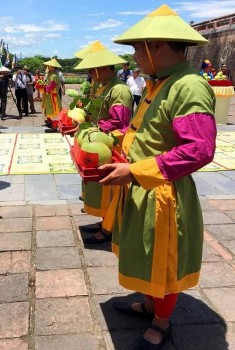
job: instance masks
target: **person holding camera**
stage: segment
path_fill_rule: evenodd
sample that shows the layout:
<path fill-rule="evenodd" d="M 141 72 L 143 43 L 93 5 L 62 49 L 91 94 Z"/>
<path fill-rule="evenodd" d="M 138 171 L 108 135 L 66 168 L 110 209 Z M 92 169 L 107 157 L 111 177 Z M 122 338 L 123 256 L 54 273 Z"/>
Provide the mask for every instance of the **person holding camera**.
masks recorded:
<path fill-rule="evenodd" d="M 1 120 L 5 120 L 7 118 L 6 115 L 7 96 L 9 81 L 11 79 L 11 75 L 9 74 L 10 70 L 7 68 L 3 66 L 0 69 L 0 110 Z"/>
<path fill-rule="evenodd" d="M 28 100 L 27 85 L 30 81 L 25 72 L 21 70 L 21 67 L 17 66 L 15 67 L 16 71 L 17 72 L 13 75 L 13 79 L 15 87 L 15 94 L 17 103 L 17 107 L 19 115 L 17 119 L 22 119 L 22 110 L 21 106 L 23 101 L 23 103 L 25 116 L 29 116 L 28 105 Z"/>
<path fill-rule="evenodd" d="M 35 79 L 33 75 L 31 73 L 27 65 L 26 64 L 23 68 L 24 74 L 30 79 L 28 79 L 26 87 L 28 96 L 28 100 L 30 109 L 30 113 L 32 114 L 36 113 L 34 102 L 33 94 L 34 92 Z"/>

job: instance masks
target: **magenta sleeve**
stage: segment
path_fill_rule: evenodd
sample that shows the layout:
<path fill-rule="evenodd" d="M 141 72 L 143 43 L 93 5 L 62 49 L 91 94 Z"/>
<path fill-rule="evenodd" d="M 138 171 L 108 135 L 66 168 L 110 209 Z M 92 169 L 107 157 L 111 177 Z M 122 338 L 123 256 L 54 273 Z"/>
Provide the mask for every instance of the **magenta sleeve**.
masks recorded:
<path fill-rule="evenodd" d="M 106 119 L 100 119 L 99 122 L 99 127 L 105 132 L 110 132 L 114 130 L 118 130 L 124 133 L 129 125 L 131 115 L 131 111 L 128 107 L 121 105 L 115 105 L 110 108 L 109 113 L 109 119 L 105 120 Z"/>
<path fill-rule="evenodd" d="M 167 180 L 172 181 L 176 180 L 186 175 L 188 175 L 201 168 L 213 160 L 216 144 L 215 146 L 216 136 L 216 126 L 214 117 L 207 114 L 196 113 L 181 117 L 173 119 L 173 128 L 178 145 L 168 152 L 156 157 L 157 163 L 163 175 Z"/>
<path fill-rule="evenodd" d="M 46 92 L 49 93 L 55 89 L 57 85 L 55 81 L 51 81 L 45 88 Z"/>

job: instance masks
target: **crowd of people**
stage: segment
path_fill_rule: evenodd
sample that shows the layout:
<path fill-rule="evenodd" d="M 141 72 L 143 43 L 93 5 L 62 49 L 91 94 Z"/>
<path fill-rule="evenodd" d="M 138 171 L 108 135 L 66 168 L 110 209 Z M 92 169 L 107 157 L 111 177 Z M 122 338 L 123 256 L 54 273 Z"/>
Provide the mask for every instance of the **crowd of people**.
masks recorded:
<path fill-rule="evenodd" d="M 8 93 L 10 92 L 13 99 L 16 105 L 18 113 L 17 119 L 21 120 L 24 116 L 28 118 L 29 114 L 33 115 L 37 113 L 35 106 L 35 101 L 39 101 L 42 102 L 42 110 L 45 115 L 48 113 L 49 103 L 48 93 L 50 92 L 46 86 L 46 85 L 51 83 L 51 75 L 48 71 L 55 69 L 57 87 L 56 88 L 56 92 L 58 89 L 58 99 L 55 100 L 60 102 L 65 92 L 64 77 L 62 73 L 58 68 L 62 68 L 56 60 L 56 67 L 49 68 L 46 61 L 44 64 L 46 69 L 46 74 L 41 74 L 39 69 L 34 76 L 27 65 L 23 66 L 16 64 L 13 69 L 13 72 L 6 67 L 2 66 L 0 69 L 0 112 L 1 120 L 7 120 L 7 115 L 6 110 Z M 36 83 L 39 79 L 43 79 L 45 86 L 45 94 L 40 95 L 40 91 L 35 89 Z M 59 107 L 54 111 L 57 115 L 61 108 L 61 102 Z M 35 91 L 36 91 L 37 97 L 33 96 Z M 49 95 L 54 97 L 52 93 Z M 52 66 L 54 61 L 52 59 Z"/>
<path fill-rule="evenodd" d="M 172 329 L 170 318 L 175 308 L 179 293 L 197 285 L 201 269 L 203 240 L 203 225 L 202 214 L 195 184 L 191 174 L 212 161 L 215 152 L 216 126 L 214 115 L 215 109 L 215 97 L 210 85 L 200 76 L 205 73 L 213 79 L 212 66 L 209 60 L 203 62 L 200 73 L 186 60 L 186 48 L 192 45 L 207 45 L 207 40 L 185 22 L 168 5 L 162 5 L 115 39 L 115 43 L 134 46 L 134 57 L 137 67 L 131 70 L 128 63 L 108 49 L 99 41 L 90 44 L 76 69 L 88 72 L 93 88 L 94 98 L 103 97 L 102 106 L 93 111 L 88 117 L 94 123 L 105 133 L 112 133 L 119 139 L 122 155 L 128 162 L 102 165 L 101 169 L 109 170 L 109 175 L 98 182 L 89 182 L 84 185 L 83 190 L 84 211 L 88 214 L 104 219 L 92 236 L 84 239 L 85 244 L 99 244 L 112 240 L 112 249 L 119 259 L 119 282 L 124 288 L 144 294 L 143 303 L 116 302 L 112 305 L 116 311 L 137 317 L 146 317 L 152 320 L 147 330 L 133 345 L 132 350 L 158 350 L 171 337 Z M 44 63 L 47 70 L 42 98 L 42 106 L 48 130 L 53 130 L 53 123 L 61 109 L 61 95 L 65 90 L 57 70 L 61 67 L 55 58 Z M 19 115 L 22 119 L 22 100 L 25 116 L 29 114 L 27 86 L 33 85 L 27 67 L 18 70 L 13 78 Z M 122 64 L 124 68 L 116 73 L 115 65 Z M 149 77 L 146 81 L 139 73 L 145 74 Z M 79 122 L 74 132 L 79 132 Z"/>
<path fill-rule="evenodd" d="M 201 65 L 200 74 L 202 76 L 207 80 L 219 80 L 221 79 L 226 80 L 230 80 L 234 86 L 233 78 L 231 72 L 225 63 L 221 64 L 220 69 L 217 73 L 216 71 L 212 64 L 210 60 L 207 59 L 203 61 Z"/>

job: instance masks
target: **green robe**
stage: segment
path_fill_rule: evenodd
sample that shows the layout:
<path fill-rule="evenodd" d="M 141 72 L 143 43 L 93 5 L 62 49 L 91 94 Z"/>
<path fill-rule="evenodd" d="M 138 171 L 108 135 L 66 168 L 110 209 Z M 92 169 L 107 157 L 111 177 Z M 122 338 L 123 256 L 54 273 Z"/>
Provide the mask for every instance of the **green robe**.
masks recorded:
<path fill-rule="evenodd" d="M 176 293 L 196 285 L 198 281 L 202 258 L 203 228 L 202 214 L 195 184 L 191 176 L 187 175 L 173 182 L 165 180 L 163 176 L 158 186 L 147 191 L 136 181 L 132 182 L 128 191 L 123 210 L 119 208 L 124 197 L 120 198 L 119 206 L 116 210 L 117 215 L 113 232 L 113 250 L 119 257 L 119 281 L 121 285 L 128 289 L 161 298 L 168 293 Z M 146 94 L 142 99 L 142 103 L 138 106 L 131 125 L 126 134 L 123 141 L 123 149 L 130 163 L 148 159 L 167 152 L 178 145 L 174 132 L 172 123 L 175 118 L 194 113 L 205 113 L 213 116 L 214 108 L 214 100 L 213 93 L 208 85 L 203 82 L 194 69 L 185 62 L 179 66 L 175 66 L 165 75 L 166 79 L 147 107 L 145 101 Z M 146 112 L 140 112 L 145 108 Z"/>

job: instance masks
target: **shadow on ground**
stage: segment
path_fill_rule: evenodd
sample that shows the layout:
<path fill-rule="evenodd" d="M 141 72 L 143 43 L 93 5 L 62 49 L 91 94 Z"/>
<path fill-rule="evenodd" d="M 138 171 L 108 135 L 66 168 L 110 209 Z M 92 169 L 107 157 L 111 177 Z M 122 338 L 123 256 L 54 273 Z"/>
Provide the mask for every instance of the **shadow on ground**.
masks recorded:
<path fill-rule="evenodd" d="M 166 343 L 161 349 L 166 350 L 228 350 L 228 344 L 226 340 L 226 325 L 223 319 L 203 301 L 185 293 L 180 293 L 177 306 L 171 320 L 173 328 L 173 335 L 172 340 Z M 111 339 L 115 350 L 130 350 L 132 345 L 144 332 L 148 328 L 149 320 L 139 318 L 125 315 L 119 313 L 112 308 L 113 301 L 143 301 L 142 295 L 135 293 L 130 295 L 114 297 L 105 302 L 101 302 L 100 305 L 104 318 L 104 322 L 103 326 L 110 332 Z"/>
<path fill-rule="evenodd" d="M 0 181 L 0 190 L 2 190 L 6 188 L 11 186 L 12 185 L 8 182 L 2 181 Z"/>

